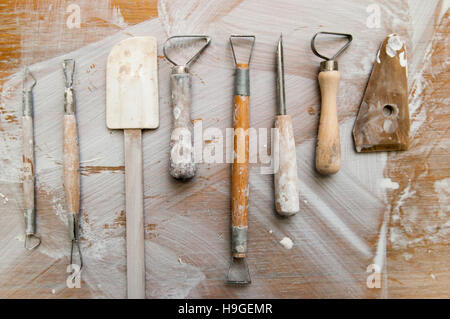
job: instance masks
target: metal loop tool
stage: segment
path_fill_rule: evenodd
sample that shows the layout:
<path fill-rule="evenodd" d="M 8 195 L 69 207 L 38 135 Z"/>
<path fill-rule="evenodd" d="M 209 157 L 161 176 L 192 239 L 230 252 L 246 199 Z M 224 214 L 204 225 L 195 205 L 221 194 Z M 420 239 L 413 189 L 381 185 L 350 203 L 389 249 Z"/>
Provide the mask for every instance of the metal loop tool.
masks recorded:
<path fill-rule="evenodd" d="M 338 65 L 336 60 L 338 56 L 339 56 L 348 48 L 351 43 L 353 39 L 352 35 L 351 34 L 331 32 L 317 32 L 313 37 L 311 41 L 311 48 L 314 54 L 319 57 L 325 60 L 326 61 L 321 62 L 320 66 L 321 70 L 327 70 L 329 71 L 334 70 L 338 70 Z M 344 46 L 339 49 L 340 50 L 330 58 L 323 55 L 318 52 L 315 46 L 315 41 L 316 37 L 320 34 L 324 34 L 331 35 L 347 37 L 348 41 Z"/>
<path fill-rule="evenodd" d="M 237 66 L 238 64 L 235 52 L 233 43 L 233 39 L 238 38 L 248 38 L 252 39 L 252 43 L 251 45 L 250 52 L 247 64 L 249 67 L 251 59 L 254 47 L 256 37 L 253 35 L 231 35 L 230 38 L 230 43 L 232 51 L 234 61 Z"/>
<path fill-rule="evenodd" d="M 182 71 L 183 73 L 187 73 L 189 65 L 200 56 L 200 55 L 209 45 L 211 41 L 211 37 L 204 35 L 176 35 L 178 36 L 173 36 L 168 38 L 165 42 L 163 46 L 163 53 L 166 59 L 175 66 L 174 70 L 172 71 Z M 171 40 L 176 39 L 178 38 L 189 38 L 196 39 L 194 38 L 204 39 L 205 43 L 195 55 L 188 59 L 188 61 L 183 64 L 179 64 L 170 58 L 167 52 L 167 46 Z"/>

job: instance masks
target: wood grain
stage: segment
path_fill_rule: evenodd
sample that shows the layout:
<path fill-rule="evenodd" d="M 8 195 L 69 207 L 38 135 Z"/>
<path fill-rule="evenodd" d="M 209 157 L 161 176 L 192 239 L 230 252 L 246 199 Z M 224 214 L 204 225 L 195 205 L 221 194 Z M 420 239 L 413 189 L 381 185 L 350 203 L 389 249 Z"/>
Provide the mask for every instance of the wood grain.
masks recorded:
<path fill-rule="evenodd" d="M 336 103 L 339 83 L 340 79 L 340 75 L 339 71 L 323 71 L 319 73 L 318 80 L 320 85 L 321 95 L 321 109 L 320 120 L 317 139 L 316 154 L 316 168 L 318 172 L 325 175 L 338 173 L 341 166 L 341 152 L 339 128 Z"/>
<path fill-rule="evenodd" d="M 35 163 L 34 158 L 34 141 L 33 118 L 30 116 L 22 116 L 23 140 L 23 168 L 24 170 L 23 175 L 24 209 L 34 209 L 35 204 L 34 185 L 35 185 L 34 168 Z"/>
<path fill-rule="evenodd" d="M 63 126 L 64 131 L 63 136 L 63 146 L 64 178 L 64 187 L 67 211 L 68 213 L 76 216 L 79 214 L 80 202 L 80 177 L 79 150 L 78 135 L 77 122 L 74 114 L 67 115 L 64 115 Z"/>
<path fill-rule="evenodd" d="M 229 34 L 247 28 L 259 38 L 252 61 L 253 109 L 251 127 L 272 127 L 275 104 L 273 70 L 274 47 L 283 26 L 287 82 L 288 108 L 293 120 L 300 177 L 300 204 L 302 212 L 287 220 L 277 217 L 273 207 L 272 176 L 258 174 L 258 167 L 251 163 L 249 215 L 249 266 L 252 272 L 253 286 L 243 289 L 231 289 L 223 284 L 223 276 L 229 264 L 230 169 L 228 165 L 202 163 L 194 183 L 180 185 L 167 174 L 171 118 L 168 87 L 170 66 L 160 57 L 161 129 L 143 135 L 144 172 L 150 176 L 144 185 L 146 214 L 145 232 L 147 255 L 147 296 L 158 298 L 246 298 L 307 298 L 344 297 L 449 298 L 448 237 L 445 233 L 449 206 L 445 185 L 450 177 L 448 91 L 450 84 L 448 58 L 449 13 L 444 1 L 355 1 L 334 3 L 319 1 L 301 3 L 285 0 L 277 7 L 264 0 L 257 3 L 249 1 L 193 1 L 190 6 L 184 1 L 111 1 L 101 5 L 97 2 L 79 1 L 83 18 L 80 29 L 68 29 L 66 24 L 68 0 L 49 6 L 51 1 L 10 1 L 0 4 L 0 84 L 2 91 L 0 108 L 1 168 L 0 193 L 0 224 L 9 226 L 1 229 L 0 249 L 4 257 L 0 262 L 0 297 L 5 298 L 122 298 L 126 296 L 124 186 L 122 134 L 105 130 L 102 106 L 104 87 L 99 84 L 105 58 L 80 70 L 79 117 L 83 176 L 81 245 L 86 252 L 81 289 L 68 289 L 65 284 L 69 247 L 63 211 L 58 208 L 63 203 L 61 141 L 61 102 L 53 96 L 41 96 L 42 85 L 50 75 L 53 84 L 59 84 L 62 75 L 51 76 L 51 64 L 45 61 L 101 40 L 122 30 L 132 35 L 131 26 L 157 16 L 160 4 L 158 40 L 173 34 L 213 32 L 212 46 L 193 67 L 193 97 L 200 104 L 193 112 L 193 119 L 203 119 L 203 126 L 229 127 L 231 122 L 232 59 L 227 41 Z M 351 130 L 380 42 L 393 31 L 407 37 L 411 126 L 411 146 L 407 152 L 354 155 Z M 341 57 L 342 83 L 338 99 L 347 102 L 338 106 L 344 159 L 340 173 L 325 179 L 314 173 L 314 144 L 320 107 L 320 93 L 317 88 L 317 60 L 310 51 L 309 40 L 315 32 L 325 29 L 339 29 L 343 24 L 355 35 L 354 47 Z M 16 87 L 15 73 L 40 60 L 47 69 L 41 72 L 36 90 L 37 121 L 35 125 L 37 166 L 36 202 L 39 234 L 43 234 L 43 244 L 33 253 L 25 252 L 19 236 L 23 233 L 21 180 L 12 173 L 21 167 L 20 87 Z M 381 289 L 366 289 L 366 268 L 374 256 L 359 253 L 348 239 L 362 240 L 375 253 L 384 219 L 386 223 L 387 256 Z M 366 28 L 367 6 L 378 4 L 381 11 L 380 28 Z M 381 191 L 375 178 L 359 178 L 362 171 L 380 170 L 382 178 L 392 182 L 392 187 Z M 286 235 L 294 241 L 294 247 L 288 251 L 277 244 Z M 283 19 L 275 27 L 265 15 L 270 16 L 282 9 Z M 55 68 L 60 69 L 59 60 L 54 60 Z M 250 18 L 239 23 L 243 14 Z"/>
<path fill-rule="evenodd" d="M 141 130 L 132 130 L 128 129 L 124 130 L 125 160 L 125 174 L 126 232 L 127 254 L 127 295 L 129 299 L 145 299 L 145 258 L 144 235 L 144 216 L 143 183 L 142 135 Z"/>
<path fill-rule="evenodd" d="M 283 216 L 288 216 L 296 214 L 300 210 L 299 201 L 299 188 L 297 167 L 295 143 L 291 118 L 289 115 L 277 115 L 275 122 L 275 128 L 279 128 L 279 140 L 274 142 L 274 154 L 279 158 L 279 166 L 274 175 L 275 203 L 276 211 Z"/>
<path fill-rule="evenodd" d="M 250 97 L 246 96 L 236 95 L 234 98 L 234 128 L 235 132 L 234 137 L 234 152 L 235 156 L 232 168 L 232 194 L 231 203 L 232 225 L 234 227 L 240 227 L 244 228 L 248 227 L 249 180 L 249 123 L 249 115 Z M 232 253 L 236 257 L 245 257 L 245 253 L 241 254 L 237 253 Z"/>

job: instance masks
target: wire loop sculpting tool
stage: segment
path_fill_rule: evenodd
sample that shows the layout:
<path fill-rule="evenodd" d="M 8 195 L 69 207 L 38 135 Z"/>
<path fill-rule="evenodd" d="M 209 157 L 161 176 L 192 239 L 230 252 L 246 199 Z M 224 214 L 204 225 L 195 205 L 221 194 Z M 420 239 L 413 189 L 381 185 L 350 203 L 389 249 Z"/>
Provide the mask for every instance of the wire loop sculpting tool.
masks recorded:
<path fill-rule="evenodd" d="M 338 70 L 338 64 L 336 60 L 350 44 L 353 38 L 350 34 L 331 32 L 318 32 L 313 37 L 311 41 L 311 49 L 315 55 L 325 60 L 320 63 L 320 71 L 318 77 L 321 93 L 322 102 L 320 119 L 316 149 L 316 168 L 319 173 L 326 175 L 337 173 L 341 166 L 341 153 L 339 131 L 336 102 L 338 87 L 340 79 L 340 74 Z M 342 47 L 330 58 L 323 55 L 318 52 L 315 46 L 316 37 L 321 34 L 336 36 L 342 36 L 348 39 L 347 43 Z"/>
<path fill-rule="evenodd" d="M 191 101 L 191 75 L 189 72 L 189 67 L 192 62 L 198 58 L 200 54 L 204 51 L 211 41 L 210 37 L 205 35 L 180 35 L 168 38 L 164 44 L 163 51 L 165 58 L 174 65 L 170 77 L 170 83 L 174 122 L 171 135 L 170 148 L 170 162 L 169 171 L 171 176 L 177 179 L 186 180 L 195 176 L 196 170 L 196 165 L 194 156 L 193 137 L 193 128 L 190 111 Z M 197 39 L 204 40 L 205 44 L 191 57 L 183 64 L 179 64 L 170 58 L 167 52 L 168 43 L 175 39 Z"/>

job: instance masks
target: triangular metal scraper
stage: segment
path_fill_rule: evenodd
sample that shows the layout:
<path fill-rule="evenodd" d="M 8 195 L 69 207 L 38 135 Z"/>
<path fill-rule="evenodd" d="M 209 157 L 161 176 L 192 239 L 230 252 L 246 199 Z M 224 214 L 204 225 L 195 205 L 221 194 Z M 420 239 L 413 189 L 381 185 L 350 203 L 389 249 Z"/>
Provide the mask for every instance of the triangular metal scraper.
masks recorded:
<path fill-rule="evenodd" d="M 353 134 L 356 150 L 358 152 L 391 151 L 407 150 L 409 146 L 409 139 L 410 123 L 408 101 L 408 90 L 406 45 L 399 36 L 395 34 L 390 34 L 383 42 L 378 52 L 377 56 L 360 108 L 353 130 Z"/>

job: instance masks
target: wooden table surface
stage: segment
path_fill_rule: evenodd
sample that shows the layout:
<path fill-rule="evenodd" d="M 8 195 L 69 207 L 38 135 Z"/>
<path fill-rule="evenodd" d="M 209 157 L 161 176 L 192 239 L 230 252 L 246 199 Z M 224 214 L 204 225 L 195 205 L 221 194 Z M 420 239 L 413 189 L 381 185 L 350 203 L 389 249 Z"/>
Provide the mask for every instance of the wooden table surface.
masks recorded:
<path fill-rule="evenodd" d="M 102 125 L 104 104 L 91 124 L 83 115 L 83 98 L 79 98 L 82 172 L 82 245 L 86 263 L 80 289 L 66 287 L 69 241 L 64 219 L 64 203 L 60 175 L 62 169 L 57 142 L 53 145 L 44 126 L 58 121 L 62 108 L 36 125 L 38 231 L 43 239 L 43 245 L 31 253 L 23 249 L 22 193 L 20 179 L 20 73 L 26 65 L 35 66 L 40 83 L 46 83 L 45 72 L 56 75 L 55 58 L 75 52 L 82 59 L 89 55 L 87 45 L 92 44 L 92 59 L 101 64 L 104 46 L 115 44 L 117 34 L 128 36 L 142 33 L 143 26 L 157 30 L 159 42 L 173 34 L 211 32 L 222 34 L 251 32 L 235 16 L 246 15 L 248 24 L 267 21 L 258 34 L 254 65 L 255 75 L 267 75 L 269 85 L 273 79 L 271 52 L 275 52 L 277 33 L 284 32 L 287 75 L 288 112 L 293 116 L 302 193 L 302 212 L 288 220 L 274 214 L 271 176 L 257 177 L 254 168 L 250 184 L 250 212 L 249 265 L 253 280 L 253 286 L 241 289 L 225 286 L 224 281 L 229 259 L 230 168 L 228 164 L 202 164 L 195 181 L 181 184 L 167 177 L 168 143 L 171 116 L 167 84 L 168 64 L 159 57 L 161 128 L 144 136 L 146 223 L 147 297 L 152 298 L 229 298 L 259 297 L 264 298 L 353 298 L 450 298 L 450 191 L 449 40 L 450 22 L 447 1 L 341 1 L 330 6 L 314 1 L 303 3 L 298 11 L 291 1 L 179 1 L 133 0 L 75 1 L 80 9 L 81 27 L 68 28 L 71 1 L 1 0 L 0 7 L 0 256 L 0 298 L 121 298 L 126 297 L 123 178 L 123 161 L 112 153 L 96 154 L 95 147 L 103 149 L 101 144 L 121 140 L 120 132 L 108 132 Z M 399 32 L 408 42 L 412 148 L 405 152 L 364 155 L 354 154 L 349 130 L 357 112 L 377 49 L 383 38 L 391 32 Z M 334 31 L 338 21 L 342 31 L 362 32 L 339 62 L 343 72 L 339 99 L 351 102 L 339 108 L 343 145 L 343 160 L 350 159 L 340 176 L 327 179 L 318 176 L 310 166 L 314 142 L 320 106 L 315 78 L 319 61 L 311 53 L 306 40 L 319 30 Z M 231 113 L 217 111 L 218 105 L 211 101 L 212 87 L 227 81 L 226 94 L 231 96 L 232 65 L 224 38 L 212 40 L 220 49 L 209 48 L 196 64 L 193 74 L 194 96 L 205 109 L 194 111 L 193 117 L 204 119 L 203 126 L 231 127 Z M 273 116 L 274 91 L 264 102 L 265 76 L 254 76 L 252 127 L 270 127 Z M 99 72 L 86 84 L 79 81 L 77 94 L 90 94 L 92 100 L 105 94 L 98 83 L 105 66 L 92 63 L 83 74 Z M 366 287 L 367 267 L 380 258 L 382 266 L 381 288 Z M 263 31 L 275 27 L 268 25 L 278 9 L 286 26 L 265 37 Z M 380 9 L 381 26 L 372 30 L 364 25 L 367 16 Z M 294 241 L 294 248 L 288 250 L 278 243 L 285 235 Z M 221 64 L 229 78 L 215 79 L 212 74 Z M 45 110 L 46 97 L 38 96 L 36 109 Z M 254 109 L 264 104 L 268 111 L 260 114 Z M 302 22 L 320 13 L 316 23 Z M 104 134 L 100 142 L 94 145 L 95 134 Z M 117 142 L 112 151 L 120 154 L 121 145 Z M 365 181 L 362 177 L 367 170 L 373 170 Z M 221 100 L 221 92 L 216 90 L 215 98 Z M 358 158 L 367 164 L 357 164 Z M 353 188 L 366 190 L 356 193 Z"/>

